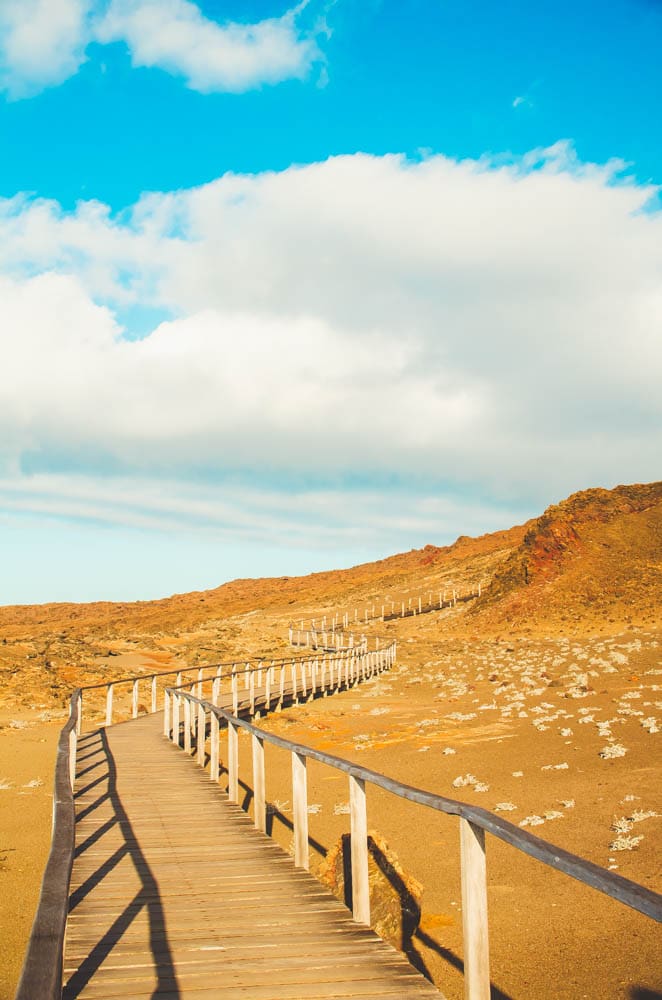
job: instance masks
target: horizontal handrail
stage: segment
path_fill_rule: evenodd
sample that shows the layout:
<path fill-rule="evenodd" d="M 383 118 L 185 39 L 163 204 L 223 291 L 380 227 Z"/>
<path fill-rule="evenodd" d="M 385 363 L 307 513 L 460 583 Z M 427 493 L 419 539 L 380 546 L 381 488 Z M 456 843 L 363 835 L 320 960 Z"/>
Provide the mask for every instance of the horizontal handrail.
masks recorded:
<path fill-rule="evenodd" d="M 60 1000 L 62 989 L 63 950 L 68 908 L 68 899 L 75 844 L 75 814 L 73 792 L 75 769 L 78 715 L 81 694 L 79 688 L 71 694 L 69 719 L 61 731 L 58 742 L 54 781 L 53 826 L 51 846 L 42 882 L 42 886 L 15 1000 Z"/>
<path fill-rule="evenodd" d="M 207 711 L 273 745 L 327 765 L 385 790 L 407 800 L 449 815 L 456 815 L 549 866 L 593 888 L 658 921 L 662 921 L 662 896 L 626 878 L 573 854 L 515 826 L 505 819 L 483 808 L 435 794 L 407 784 L 337 756 L 294 742 L 262 729 L 234 714 L 184 691 L 167 690 L 201 706 Z"/>
<path fill-rule="evenodd" d="M 199 664 L 192 666 L 181 665 L 171 670 L 137 674 L 105 681 L 83 686 L 76 690 L 83 692 L 106 688 L 110 685 L 132 683 L 138 680 L 149 680 L 156 678 L 188 673 L 201 670 L 215 670 L 228 667 L 235 668 L 238 675 L 244 673 L 247 666 L 256 670 L 267 662 L 276 664 L 289 663 L 294 659 L 298 661 L 310 658 L 304 654 L 298 655 L 293 654 L 283 657 L 274 658 L 270 657 L 236 658 L 230 661 Z M 357 645 L 354 649 L 361 649 Z"/>

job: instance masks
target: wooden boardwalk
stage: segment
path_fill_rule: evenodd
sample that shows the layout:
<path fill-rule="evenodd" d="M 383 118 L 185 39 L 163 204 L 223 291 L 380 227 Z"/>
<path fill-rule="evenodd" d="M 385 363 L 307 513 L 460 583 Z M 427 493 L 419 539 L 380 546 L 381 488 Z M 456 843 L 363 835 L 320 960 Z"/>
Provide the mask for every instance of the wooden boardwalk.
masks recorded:
<path fill-rule="evenodd" d="M 266 836 L 256 831 L 250 820 L 192 760 L 162 737 L 163 717 L 159 713 L 84 735 L 79 741 L 76 785 L 76 846 L 65 948 L 63 997 L 225 998 L 229 1000 L 307 1000 L 311 998 L 349 998 L 440 997 L 439 992 L 415 971 L 403 957 L 368 929 L 353 922 L 349 911 Z"/>

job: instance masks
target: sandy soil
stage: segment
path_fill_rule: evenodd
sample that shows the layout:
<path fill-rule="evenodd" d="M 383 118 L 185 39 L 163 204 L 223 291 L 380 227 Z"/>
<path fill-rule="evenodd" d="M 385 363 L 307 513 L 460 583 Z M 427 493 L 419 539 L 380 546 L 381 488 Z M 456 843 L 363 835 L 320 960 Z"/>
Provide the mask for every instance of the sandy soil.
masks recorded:
<path fill-rule="evenodd" d="M 51 713 L 47 711 L 32 712 L 0 710 L 0 898 L 0 999 L 7 1000 L 13 997 L 38 898 L 42 874 L 50 845 L 52 808 L 52 780 L 57 738 L 63 721 L 44 721 Z"/>

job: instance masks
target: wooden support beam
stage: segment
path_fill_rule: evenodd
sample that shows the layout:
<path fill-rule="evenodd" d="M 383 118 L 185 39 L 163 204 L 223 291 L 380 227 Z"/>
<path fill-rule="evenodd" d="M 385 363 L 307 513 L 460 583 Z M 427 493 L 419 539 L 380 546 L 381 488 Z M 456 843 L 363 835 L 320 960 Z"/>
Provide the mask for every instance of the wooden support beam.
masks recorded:
<path fill-rule="evenodd" d="M 465 1000 L 490 1000 L 490 989 L 488 922 L 486 877 L 485 832 L 479 827 L 460 817 L 462 907 L 464 950 Z"/>
<path fill-rule="evenodd" d="M 157 678 L 155 674 L 151 680 L 151 712 L 152 714 L 156 713 L 157 709 Z"/>
<path fill-rule="evenodd" d="M 255 733 L 251 733 L 252 746 L 254 809 L 254 824 L 259 831 L 266 833 L 266 795 L 264 749 L 264 740 Z"/>
<path fill-rule="evenodd" d="M 175 691 L 173 694 L 173 707 L 172 705 L 173 717 L 172 742 L 179 746 L 180 746 L 180 724 L 181 702 L 179 691 Z"/>
<path fill-rule="evenodd" d="M 188 698 L 184 698 L 184 748 L 185 752 L 190 754 L 192 745 L 191 740 L 191 703 Z"/>
<path fill-rule="evenodd" d="M 191 738 L 192 740 L 197 738 L 197 712 L 194 704 L 190 702 L 190 720 Z M 189 688 L 189 692 L 195 696 L 195 684 L 192 682 Z"/>
<path fill-rule="evenodd" d="M 232 713 L 236 716 L 238 712 L 238 680 L 236 671 L 233 666 L 231 679 L 232 699 Z"/>
<path fill-rule="evenodd" d="M 214 782 L 218 782 L 219 776 L 219 741 L 219 719 L 212 711 L 210 723 L 210 780 Z"/>
<path fill-rule="evenodd" d="M 108 726 L 112 725 L 113 711 L 113 694 L 114 686 L 112 683 L 107 686 L 106 703 L 106 720 L 105 725 Z"/>
<path fill-rule="evenodd" d="M 238 772 L 239 763 L 238 758 L 238 726 L 229 720 L 228 725 L 228 795 L 231 802 L 238 802 L 239 793 Z"/>
<path fill-rule="evenodd" d="M 171 697 L 167 690 L 164 693 L 164 722 L 163 735 L 170 739 L 170 724 L 171 710 Z"/>
<path fill-rule="evenodd" d="M 206 720 L 206 711 L 201 703 L 198 707 L 197 741 L 196 745 L 197 753 L 197 762 L 200 767 L 204 767 L 205 761 Z"/>
<path fill-rule="evenodd" d="M 309 870 L 308 827 L 307 778 L 307 764 L 306 757 L 293 751 L 291 755 L 292 761 L 292 784 L 295 862 L 295 866 Z"/>
<path fill-rule="evenodd" d="M 365 783 L 363 779 L 349 775 L 349 785 L 351 836 L 352 905 L 353 919 L 359 923 L 370 925 L 370 909 L 368 868 L 367 813 Z"/>

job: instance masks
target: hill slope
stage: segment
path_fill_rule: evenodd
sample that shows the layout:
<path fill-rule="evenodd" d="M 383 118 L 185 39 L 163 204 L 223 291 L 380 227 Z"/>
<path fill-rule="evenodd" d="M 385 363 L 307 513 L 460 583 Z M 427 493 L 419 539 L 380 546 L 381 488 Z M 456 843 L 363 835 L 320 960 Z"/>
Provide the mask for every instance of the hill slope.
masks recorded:
<path fill-rule="evenodd" d="M 560 504 L 549 507 L 541 517 L 532 522 L 523 539 L 499 567 L 480 607 L 473 612 L 477 621 L 509 622 L 520 626 L 526 622 L 596 621 L 601 620 L 650 622 L 658 615 L 662 593 L 662 482 L 644 485 L 620 486 L 612 490 L 594 489 L 574 494 Z"/>

